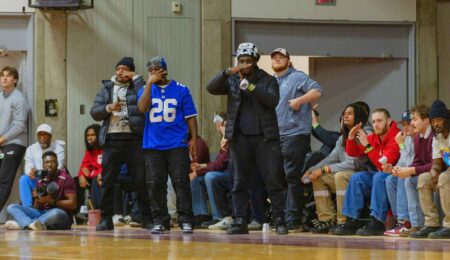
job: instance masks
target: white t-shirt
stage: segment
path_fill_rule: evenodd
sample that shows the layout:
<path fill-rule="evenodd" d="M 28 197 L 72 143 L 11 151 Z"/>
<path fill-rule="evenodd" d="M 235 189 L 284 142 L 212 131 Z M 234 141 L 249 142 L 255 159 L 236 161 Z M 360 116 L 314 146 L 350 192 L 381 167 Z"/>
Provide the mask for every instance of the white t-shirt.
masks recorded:
<path fill-rule="evenodd" d="M 442 154 L 445 152 L 450 152 L 450 135 L 445 139 L 442 134 L 439 134 L 433 138 L 432 147 L 433 151 L 433 155 L 432 157 L 433 159 L 437 159 L 442 158 Z"/>

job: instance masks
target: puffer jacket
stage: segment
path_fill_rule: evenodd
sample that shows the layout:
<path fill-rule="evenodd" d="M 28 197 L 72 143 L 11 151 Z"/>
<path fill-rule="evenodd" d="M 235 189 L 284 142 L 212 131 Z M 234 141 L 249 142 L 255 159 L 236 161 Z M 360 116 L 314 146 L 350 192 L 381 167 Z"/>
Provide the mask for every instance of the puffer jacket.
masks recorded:
<path fill-rule="evenodd" d="M 105 143 L 110 121 L 111 113 L 106 112 L 106 106 L 112 102 L 114 83 L 110 80 L 103 80 L 101 89 L 97 94 L 92 108 L 90 112 L 91 115 L 94 120 L 103 122 L 99 135 L 99 143 L 102 147 Z M 135 76 L 129 85 L 126 96 L 126 102 L 128 110 L 128 119 L 130 128 L 133 134 L 140 136 L 142 136 L 145 123 L 145 119 L 144 114 L 140 112 L 138 108 L 136 95 L 139 89 L 144 86 L 146 83 L 142 76 Z"/>
<path fill-rule="evenodd" d="M 279 132 L 277 120 L 277 116 L 275 110 L 279 100 L 279 86 L 275 78 L 259 68 L 256 68 L 253 77 L 249 82 L 255 84 L 255 88 L 252 92 L 252 96 L 255 101 L 257 114 L 260 120 L 265 140 L 273 140 L 279 139 Z M 228 95 L 227 108 L 227 122 L 225 132 L 225 138 L 232 141 L 241 102 L 241 89 L 239 88 L 240 82 L 239 74 L 234 74 L 228 78 L 224 70 L 213 78 L 207 85 L 208 92 L 214 95 Z"/>

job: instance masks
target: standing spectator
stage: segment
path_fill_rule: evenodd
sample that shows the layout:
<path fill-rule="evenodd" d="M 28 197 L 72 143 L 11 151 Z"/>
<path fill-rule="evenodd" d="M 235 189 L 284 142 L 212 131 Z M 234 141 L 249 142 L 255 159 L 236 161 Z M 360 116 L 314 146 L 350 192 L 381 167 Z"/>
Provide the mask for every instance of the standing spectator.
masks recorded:
<path fill-rule="evenodd" d="M 279 87 L 276 79 L 257 67 L 260 54 L 257 47 L 252 43 L 240 43 L 237 52 L 238 65 L 220 72 L 207 84 L 207 90 L 214 95 L 228 95 L 227 117 L 228 119 L 225 131 L 225 137 L 230 143 L 230 157 L 233 161 L 235 174 L 234 185 L 232 194 L 234 211 L 234 222 L 228 230 L 228 234 L 248 234 L 247 222 L 248 216 L 248 195 L 250 176 L 255 167 L 260 171 L 266 185 L 266 189 L 271 200 L 275 226 L 277 234 L 283 235 L 288 233 L 284 217 L 285 199 L 284 195 L 285 187 L 285 181 L 282 171 L 282 163 L 276 109 L 279 99 Z"/>
<path fill-rule="evenodd" d="M 42 156 L 44 172 L 40 177 L 36 188 L 33 192 L 34 200 L 35 198 L 33 207 L 29 207 L 16 204 L 12 204 L 7 207 L 8 213 L 12 216 L 14 220 L 8 221 L 5 225 L 7 229 L 20 229 L 43 230 L 47 229 L 56 230 L 63 230 L 71 228 L 73 214 L 76 207 L 76 193 L 74 180 L 64 171 L 58 170 L 58 162 L 56 153 L 52 151 L 47 151 Z"/>
<path fill-rule="evenodd" d="M 26 100 L 20 91 L 16 89 L 17 83 L 19 78 L 19 74 L 15 68 L 6 66 L 0 72 L 0 83 L 2 86 L 2 90 L 0 94 L 0 210 L 2 210 L 10 195 L 16 174 L 25 152 L 27 144 L 27 123 L 29 107 Z"/>
<path fill-rule="evenodd" d="M 27 148 L 25 155 L 25 173 L 19 180 L 19 190 L 21 202 L 21 205 L 31 207 L 33 204 L 32 192 L 36 187 L 37 182 L 40 177 L 35 175 L 43 170 L 43 166 L 42 155 L 47 151 L 52 151 L 57 153 L 59 169 L 65 172 L 65 167 L 64 162 L 65 158 L 65 154 L 64 150 L 65 142 L 58 140 L 52 141 L 52 129 L 50 125 L 46 124 L 41 124 L 36 131 L 38 141 Z"/>
<path fill-rule="evenodd" d="M 155 219 L 155 225 L 151 233 L 160 234 L 170 230 L 170 218 L 167 207 L 167 181 L 169 175 L 176 194 L 177 209 L 179 216 L 179 223 L 183 233 L 193 233 L 192 218 L 193 217 L 191 191 L 189 180 L 190 161 L 189 154 L 193 155 L 191 160 L 196 161 L 197 122 L 196 118 L 197 114 L 193 100 L 188 87 L 174 80 L 167 80 L 167 66 L 165 60 L 160 57 L 152 57 L 147 64 L 147 69 L 149 73 L 149 78 L 145 87 L 139 91 L 138 96 L 139 109 L 146 117 L 143 141 L 147 171 L 147 185 L 153 199 L 152 209 Z M 188 148 L 188 129 L 192 136 L 190 148 L 191 154 Z"/>
<path fill-rule="evenodd" d="M 349 133 L 346 145 L 346 151 L 349 156 L 357 157 L 366 155 L 371 162 L 377 167 L 377 172 L 370 171 L 358 172 L 351 176 L 345 195 L 344 206 L 342 212 L 347 218 L 345 223 L 336 227 L 333 234 L 340 235 L 352 235 L 356 234 L 364 236 L 373 235 L 383 235 L 385 229 L 384 225 L 389 207 L 385 183 L 385 179 L 389 174 L 383 172 L 387 164 L 393 165 L 396 164 L 400 156 L 399 147 L 394 138 L 400 131 L 395 122 L 390 119 L 390 114 L 385 108 L 380 108 L 373 111 L 371 116 L 374 133 L 368 135 L 362 128 L 363 126 L 361 123 L 352 128 Z M 370 197 L 370 201 L 371 221 L 361 229 L 359 220 L 361 212 L 364 207 L 365 198 Z"/>
<path fill-rule="evenodd" d="M 433 163 L 430 171 L 419 175 L 417 187 L 419 192 L 420 205 L 425 216 L 425 226 L 417 232 L 412 232 L 409 236 L 413 238 L 427 238 L 437 239 L 450 238 L 450 167 L 449 157 L 450 147 L 450 114 L 445 104 L 441 100 L 436 100 L 432 105 L 429 117 L 435 134 L 432 145 L 432 153 Z M 441 229 L 439 217 L 438 206 L 433 200 L 433 192 L 439 192 L 440 201 L 444 215 L 443 226 Z"/>
<path fill-rule="evenodd" d="M 344 194 L 348 184 L 348 180 L 355 171 L 362 170 L 366 160 L 365 156 L 357 157 L 350 157 L 345 151 L 346 142 L 350 131 L 354 126 L 360 124 L 365 125 L 368 119 L 364 111 L 358 106 L 354 104 L 350 104 L 344 110 L 342 114 L 341 135 L 337 141 L 334 149 L 326 158 L 306 171 L 303 177 L 303 181 L 308 182 L 304 180 L 309 178 L 313 185 L 317 213 L 320 223 L 310 230 L 314 233 L 326 233 L 336 225 L 336 214 L 338 224 L 344 224 L 345 218 L 342 214 L 342 210 L 344 199 Z M 331 197 L 331 193 L 336 193 L 337 211 Z"/>
<path fill-rule="evenodd" d="M 94 104 L 91 110 L 91 115 L 95 121 L 103 121 L 99 136 L 99 143 L 103 150 L 102 157 L 102 178 L 100 207 L 102 216 L 101 221 L 96 228 L 98 230 L 114 230 L 112 218 L 113 214 L 113 196 L 114 184 L 119 173 L 122 165 L 126 164 L 130 173 L 132 173 L 136 186 L 139 206 L 142 214 L 142 227 L 153 228 L 152 221 L 149 198 L 145 183 L 145 172 L 144 155 L 142 149 L 142 133 L 145 120 L 144 116 L 138 109 L 137 105 L 136 94 L 146 83 L 141 76 L 135 73 L 135 66 L 131 57 L 123 57 L 116 65 L 115 75 L 112 76 L 111 80 L 103 80 L 102 86 L 95 99 Z"/>
<path fill-rule="evenodd" d="M 287 229 L 292 230 L 298 229 L 301 225 L 302 211 L 306 201 L 302 198 L 303 190 L 300 179 L 304 165 L 305 158 L 310 148 L 310 139 L 312 119 L 311 115 L 312 107 L 311 103 L 316 102 L 322 95 L 322 89 L 320 85 L 304 73 L 295 69 L 290 61 L 290 55 L 284 48 L 277 48 L 271 53 L 272 67 L 279 85 L 280 98 L 276 110 L 280 135 L 281 151 L 283 159 L 284 169 L 288 186 L 286 200 L 286 211 Z"/>

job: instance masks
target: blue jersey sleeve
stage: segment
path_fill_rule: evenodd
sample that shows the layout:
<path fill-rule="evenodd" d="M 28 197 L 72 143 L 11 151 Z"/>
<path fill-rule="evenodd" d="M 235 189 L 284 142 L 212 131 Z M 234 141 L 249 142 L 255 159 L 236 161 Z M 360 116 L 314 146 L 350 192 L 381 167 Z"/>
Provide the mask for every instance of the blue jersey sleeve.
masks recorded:
<path fill-rule="evenodd" d="M 137 101 L 139 101 L 140 97 L 141 97 L 146 86 L 142 86 L 144 87 L 141 87 L 138 91 L 136 95 Z"/>
<path fill-rule="evenodd" d="M 198 115 L 195 105 L 193 101 L 192 96 L 188 88 L 186 87 L 183 94 L 182 102 L 182 106 L 181 108 L 183 112 L 184 118 L 187 118 Z"/>

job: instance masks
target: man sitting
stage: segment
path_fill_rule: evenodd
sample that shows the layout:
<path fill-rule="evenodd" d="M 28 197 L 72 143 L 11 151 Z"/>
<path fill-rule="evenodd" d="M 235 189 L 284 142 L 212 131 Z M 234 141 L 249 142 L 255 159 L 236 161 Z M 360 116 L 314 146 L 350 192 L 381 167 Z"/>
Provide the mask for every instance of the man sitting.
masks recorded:
<path fill-rule="evenodd" d="M 7 229 L 20 229 L 43 230 L 47 229 L 58 230 L 71 229 L 72 220 L 72 215 L 76 207 L 76 193 L 75 184 L 72 178 L 64 171 L 58 170 L 57 154 L 52 151 L 47 151 L 42 156 L 44 170 L 40 177 L 35 190 L 33 190 L 34 203 L 33 207 L 28 207 L 17 204 L 12 204 L 7 207 L 7 212 L 15 219 L 8 221 L 4 224 Z"/>
<path fill-rule="evenodd" d="M 50 125 L 46 124 L 42 124 L 36 129 L 37 138 L 37 142 L 31 145 L 26 149 L 25 158 L 25 174 L 19 179 L 19 190 L 21 202 L 21 205 L 31 207 L 33 204 L 32 192 L 36 187 L 39 178 L 39 172 L 43 169 L 42 158 L 43 153 L 47 151 L 52 151 L 57 153 L 59 169 L 64 171 L 64 161 L 65 157 L 64 150 L 65 142 L 58 140 L 52 142 L 52 129 Z"/>

